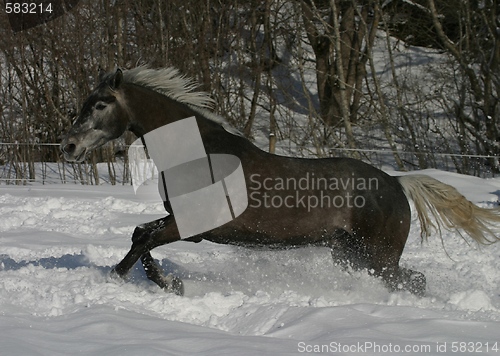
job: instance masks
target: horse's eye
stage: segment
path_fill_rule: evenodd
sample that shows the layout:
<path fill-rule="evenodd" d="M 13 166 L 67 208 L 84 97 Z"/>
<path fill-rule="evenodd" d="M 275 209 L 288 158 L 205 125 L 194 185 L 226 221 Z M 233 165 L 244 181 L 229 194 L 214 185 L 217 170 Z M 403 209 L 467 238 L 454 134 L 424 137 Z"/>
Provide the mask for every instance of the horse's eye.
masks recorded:
<path fill-rule="evenodd" d="M 101 103 L 97 103 L 99 104 L 96 104 L 95 109 L 98 110 L 104 110 L 106 107 L 107 106 Z"/>

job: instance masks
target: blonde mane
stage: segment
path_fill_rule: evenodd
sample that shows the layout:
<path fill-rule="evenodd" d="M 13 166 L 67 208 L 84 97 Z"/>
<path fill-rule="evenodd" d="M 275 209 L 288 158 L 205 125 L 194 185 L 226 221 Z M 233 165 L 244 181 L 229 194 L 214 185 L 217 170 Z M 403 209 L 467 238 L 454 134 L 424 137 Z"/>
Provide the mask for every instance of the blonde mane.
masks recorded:
<path fill-rule="evenodd" d="M 186 105 L 196 112 L 202 115 L 208 119 L 221 125 L 230 133 L 241 135 L 241 133 L 229 124 L 226 119 L 212 112 L 215 101 L 211 98 L 209 93 L 202 91 L 195 91 L 198 85 L 194 80 L 180 73 L 178 69 L 171 67 L 156 69 L 152 69 L 146 66 L 139 66 L 129 70 L 123 70 L 123 77 L 125 82 L 145 87 Z"/>
<path fill-rule="evenodd" d="M 156 69 L 152 69 L 145 66 L 141 66 L 128 70 L 123 70 L 123 76 L 125 82 L 143 86 L 167 96 L 172 99 L 190 105 L 210 109 L 214 106 L 214 101 L 208 93 L 200 91 L 194 91 L 198 85 L 191 79 L 181 74 L 178 69 L 171 67 Z"/>

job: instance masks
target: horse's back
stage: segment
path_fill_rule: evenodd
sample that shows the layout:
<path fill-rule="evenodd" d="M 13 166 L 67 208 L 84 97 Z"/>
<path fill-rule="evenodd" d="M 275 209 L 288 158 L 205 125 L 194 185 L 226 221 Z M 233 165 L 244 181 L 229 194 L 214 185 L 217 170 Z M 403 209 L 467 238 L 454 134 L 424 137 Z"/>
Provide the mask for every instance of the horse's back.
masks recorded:
<path fill-rule="evenodd" d="M 369 240 L 374 236 L 380 236 L 386 234 L 403 235 L 409 226 L 409 205 L 397 179 L 374 167 L 358 160 L 345 158 L 304 159 L 276 156 L 267 154 L 264 160 L 245 165 L 243 160 L 247 188 L 248 206 L 244 213 L 225 226 L 208 233 L 208 239 L 217 242 L 222 242 L 217 235 L 226 236 L 232 231 L 230 240 L 242 245 L 295 245 L 322 244 L 346 233 L 365 237 Z M 398 233 L 389 233 L 390 228 Z"/>

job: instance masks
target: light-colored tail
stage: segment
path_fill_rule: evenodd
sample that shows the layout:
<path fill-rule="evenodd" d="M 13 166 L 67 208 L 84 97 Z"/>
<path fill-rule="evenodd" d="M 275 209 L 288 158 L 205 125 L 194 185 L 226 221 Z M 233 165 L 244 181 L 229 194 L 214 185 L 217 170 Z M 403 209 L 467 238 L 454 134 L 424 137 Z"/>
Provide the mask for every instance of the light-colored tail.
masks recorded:
<path fill-rule="evenodd" d="M 427 238 L 431 233 L 431 229 L 435 228 L 440 234 L 442 226 L 450 230 L 464 231 L 472 238 L 476 241 L 483 244 L 490 244 L 500 240 L 494 232 L 500 230 L 500 209 L 496 208 L 490 209 L 480 208 L 468 200 L 453 187 L 426 175 L 407 175 L 405 176 L 399 176 L 398 179 L 407 197 L 413 201 L 421 224 L 421 234 L 422 238 Z M 430 216 L 433 216 L 437 226 L 434 223 Z"/>

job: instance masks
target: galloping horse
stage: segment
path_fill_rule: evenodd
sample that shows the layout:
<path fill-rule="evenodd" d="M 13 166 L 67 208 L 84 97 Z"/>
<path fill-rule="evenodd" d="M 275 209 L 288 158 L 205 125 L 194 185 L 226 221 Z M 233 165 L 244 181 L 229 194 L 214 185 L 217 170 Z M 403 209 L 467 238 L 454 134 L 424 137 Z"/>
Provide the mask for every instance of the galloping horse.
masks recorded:
<path fill-rule="evenodd" d="M 118 70 L 101 75 L 101 82 L 86 100 L 78 117 L 60 145 L 66 161 L 82 162 L 88 152 L 120 136 L 128 129 L 139 138 L 163 126 L 195 116 L 206 153 L 210 155 L 223 154 L 235 156 L 240 160 L 247 188 L 247 209 L 233 220 L 213 229 L 184 239 L 186 241 L 198 242 L 204 239 L 215 243 L 260 247 L 289 248 L 310 245 L 330 247 L 335 262 L 347 267 L 367 270 L 384 281 L 390 290 L 407 290 L 418 295 L 424 295 L 426 282 L 422 273 L 399 267 L 399 261 L 408 236 L 411 219 L 409 200 L 413 200 L 421 224 L 422 238 L 428 237 L 433 228 L 441 232 L 441 227 L 462 230 L 478 243 L 492 243 L 498 241 L 492 229 L 494 223 L 500 222 L 500 212 L 496 209 L 485 209 L 475 206 L 452 187 L 425 175 L 410 175 L 394 177 L 361 161 L 347 158 L 308 159 L 287 157 L 270 154 L 259 149 L 235 130 L 229 129 L 226 121 L 209 110 L 212 102 L 208 94 L 194 91 L 194 83 L 172 68 L 156 69 L 139 67 L 129 70 Z M 167 195 L 163 200 L 168 216 L 136 227 L 132 237 L 132 247 L 123 260 L 114 267 L 112 274 L 123 278 L 140 258 L 148 278 L 167 291 L 182 295 L 184 291 L 182 280 L 170 274 L 166 277 L 149 252 L 159 246 L 181 240 L 181 236 Z M 174 138 L 164 137 L 166 142 Z"/>

